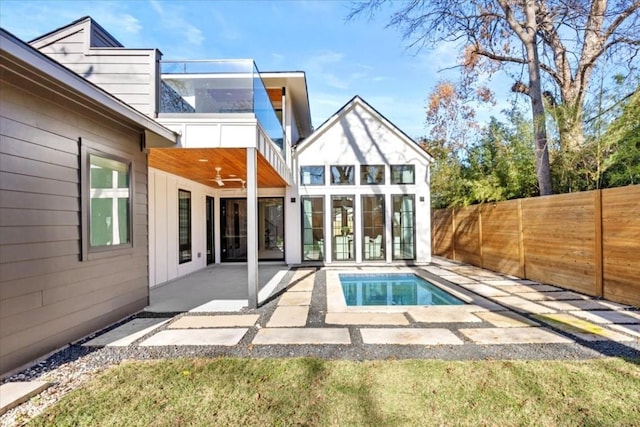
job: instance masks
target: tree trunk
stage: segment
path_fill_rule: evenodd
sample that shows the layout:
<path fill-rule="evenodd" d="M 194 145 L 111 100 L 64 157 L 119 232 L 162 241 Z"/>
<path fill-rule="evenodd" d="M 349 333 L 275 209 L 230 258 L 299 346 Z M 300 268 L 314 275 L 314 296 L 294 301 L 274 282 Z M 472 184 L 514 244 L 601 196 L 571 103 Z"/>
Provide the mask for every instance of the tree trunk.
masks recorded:
<path fill-rule="evenodd" d="M 546 130 L 545 113 L 543 103 L 543 96 L 541 86 L 539 61 L 536 43 L 535 35 L 525 43 L 528 58 L 529 84 L 529 95 L 531 102 L 533 121 L 533 126 L 535 143 L 536 173 L 541 196 L 553 194 Z"/>

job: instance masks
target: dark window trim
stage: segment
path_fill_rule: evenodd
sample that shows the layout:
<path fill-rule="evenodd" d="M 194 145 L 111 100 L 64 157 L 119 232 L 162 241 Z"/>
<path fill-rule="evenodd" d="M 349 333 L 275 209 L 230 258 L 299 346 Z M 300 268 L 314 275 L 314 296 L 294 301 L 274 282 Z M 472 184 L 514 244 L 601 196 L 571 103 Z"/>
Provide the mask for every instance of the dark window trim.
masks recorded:
<path fill-rule="evenodd" d="M 392 216 L 391 221 L 392 221 L 391 226 L 391 246 L 392 244 L 391 250 L 392 260 L 396 261 L 409 261 L 417 259 L 416 248 L 417 233 L 416 232 L 416 198 L 415 194 L 391 194 L 391 212 Z M 393 227 L 394 201 L 394 197 L 405 197 L 407 196 L 411 197 L 413 201 L 413 213 L 412 217 L 413 223 L 412 227 L 413 227 L 413 258 L 396 258 L 394 254 L 394 250 L 393 246 L 394 244 L 393 237 L 394 239 Z"/>
<path fill-rule="evenodd" d="M 356 185 L 356 166 L 354 165 L 330 165 L 329 170 L 330 174 L 329 175 L 330 185 L 335 186 L 345 186 L 352 185 L 350 186 Z M 333 175 L 332 171 L 334 167 L 352 167 L 353 182 L 339 183 L 334 183 L 333 180 Z"/>
<path fill-rule="evenodd" d="M 179 188 L 178 191 L 178 260 L 179 264 L 182 264 L 190 262 L 193 260 L 193 247 L 192 224 L 192 213 L 193 209 L 192 198 L 192 194 L 190 190 L 186 190 Z M 188 214 L 187 229 L 188 243 L 185 243 L 185 251 L 187 245 L 190 252 L 189 256 L 183 258 L 182 255 L 183 248 L 180 242 L 181 232 L 180 214 L 182 207 L 180 204 L 181 196 L 180 198 L 181 193 L 188 194 L 188 198 L 189 202 L 188 207 Z"/>
<path fill-rule="evenodd" d="M 384 164 L 363 164 L 361 165 L 360 166 L 360 185 L 385 185 L 386 179 L 386 169 Z M 363 178 L 363 168 L 365 167 L 381 167 L 382 169 L 382 182 L 376 183 L 371 183 L 363 181 L 362 176 Z"/>
<path fill-rule="evenodd" d="M 303 186 L 325 186 L 326 184 L 326 167 L 323 165 L 301 165 L 300 168 L 300 184 Z M 322 175 L 323 173 L 322 179 L 322 183 L 320 184 L 316 184 L 312 183 L 306 184 L 304 183 L 302 174 L 305 167 L 311 167 L 322 168 Z"/>
<path fill-rule="evenodd" d="M 416 174 L 415 169 L 415 165 L 411 164 L 397 164 L 393 165 L 390 165 L 390 183 L 393 185 L 414 185 L 415 183 Z M 393 169 L 396 167 L 409 167 L 413 168 L 413 178 L 412 182 L 394 182 L 394 176 Z"/>
<path fill-rule="evenodd" d="M 134 238 L 133 221 L 134 213 L 133 209 L 135 204 L 135 188 L 134 184 L 135 173 L 134 162 L 123 153 L 107 148 L 99 149 L 95 148 L 91 142 L 78 138 L 79 152 L 80 186 L 81 250 L 81 260 L 86 261 L 120 255 L 133 252 L 134 244 Z M 108 159 L 115 160 L 128 166 L 129 181 L 129 199 L 128 214 L 129 242 L 116 245 L 92 246 L 90 243 L 91 181 L 90 173 L 91 169 L 90 160 L 90 154 Z"/>

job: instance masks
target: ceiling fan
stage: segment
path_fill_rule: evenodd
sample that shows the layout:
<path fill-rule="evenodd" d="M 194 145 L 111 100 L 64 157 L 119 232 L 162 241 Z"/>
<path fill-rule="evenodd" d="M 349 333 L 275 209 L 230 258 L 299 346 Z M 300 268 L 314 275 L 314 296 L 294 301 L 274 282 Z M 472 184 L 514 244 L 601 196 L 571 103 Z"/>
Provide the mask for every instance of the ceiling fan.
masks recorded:
<path fill-rule="evenodd" d="M 220 172 L 222 168 L 220 167 L 215 167 L 216 173 L 215 177 L 209 180 L 214 181 L 220 186 L 225 186 L 225 182 L 240 182 L 242 185 L 242 189 L 244 192 L 246 182 L 244 179 L 238 178 L 222 178 Z"/>

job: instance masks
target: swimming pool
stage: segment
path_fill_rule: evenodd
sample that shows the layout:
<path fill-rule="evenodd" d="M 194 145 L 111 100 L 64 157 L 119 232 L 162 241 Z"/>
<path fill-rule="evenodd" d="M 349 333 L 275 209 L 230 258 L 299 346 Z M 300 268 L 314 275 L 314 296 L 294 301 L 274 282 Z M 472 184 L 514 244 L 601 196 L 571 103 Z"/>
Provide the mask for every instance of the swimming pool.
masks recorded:
<path fill-rule="evenodd" d="M 416 306 L 439 305 L 462 305 L 464 302 L 435 285 L 414 274 L 408 273 L 386 273 L 382 274 L 338 274 L 347 306 Z"/>

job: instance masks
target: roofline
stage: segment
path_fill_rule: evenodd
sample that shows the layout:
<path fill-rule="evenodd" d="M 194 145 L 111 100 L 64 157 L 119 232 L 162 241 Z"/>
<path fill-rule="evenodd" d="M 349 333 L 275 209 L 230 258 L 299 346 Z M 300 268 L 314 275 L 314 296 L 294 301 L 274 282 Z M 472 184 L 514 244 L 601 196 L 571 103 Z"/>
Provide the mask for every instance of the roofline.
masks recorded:
<path fill-rule="evenodd" d="M 329 124 L 339 117 L 343 112 L 350 108 L 352 104 L 360 103 L 371 110 L 382 119 L 389 128 L 398 132 L 405 139 L 411 142 L 418 151 L 425 156 L 427 160 L 431 163 L 435 161 L 435 159 L 414 140 L 387 118 L 358 95 L 355 95 L 326 120 L 308 137 L 300 141 L 294 147 L 296 150 L 302 146 L 312 143 L 316 134 L 319 135 L 324 132 L 324 128 L 329 126 Z"/>
<path fill-rule="evenodd" d="M 2 28 L 0 28 L 0 50 L 35 68 L 41 73 L 51 77 L 63 85 L 103 106 L 115 113 L 128 119 L 139 126 L 153 132 L 175 144 L 179 138 L 177 134 L 110 94 L 106 91 L 63 66 Z"/>
<path fill-rule="evenodd" d="M 124 47 L 116 38 L 107 31 L 96 21 L 92 17 L 87 15 L 76 20 L 68 24 L 48 32 L 48 33 L 39 36 L 28 42 L 30 44 L 54 34 L 61 31 L 76 25 L 82 22 L 90 21 L 92 25 L 96 27 L 106 35 L 120 47 Z"/>

